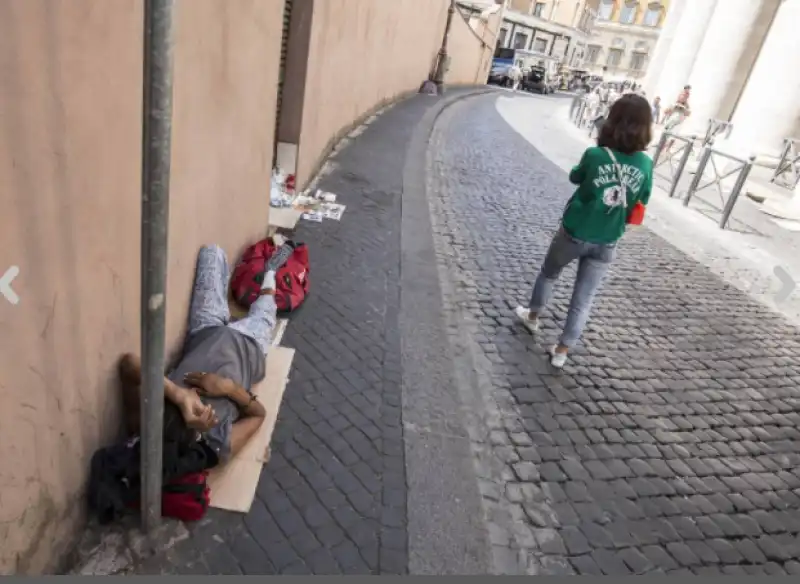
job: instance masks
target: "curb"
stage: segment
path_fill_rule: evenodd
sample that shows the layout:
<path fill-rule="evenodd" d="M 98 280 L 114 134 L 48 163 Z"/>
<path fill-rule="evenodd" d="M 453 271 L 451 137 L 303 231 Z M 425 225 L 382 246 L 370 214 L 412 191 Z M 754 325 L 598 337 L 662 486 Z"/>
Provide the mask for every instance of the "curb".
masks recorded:
<path fill-rule="evenodd" d="M 464 100 L 502 91 L 484 87 L 446 92 L 421 118 L 414 130 L 407 148 L 404 168 L 401 219 L 400 330 L 402 369 L 402 414 L 407 485 L 409 574 L 414 575 L 483 575 L 492 573 L 493 561 L 487 535 L 482 499 L 474 470 L 472 447 L 463 413 L 462 393 L 454 365 L 453 348 L 449 338 L 442 279 L 437 260 L 427 185 L 427 157 L 430 139 L 440 115 L 451 106 Z"/>

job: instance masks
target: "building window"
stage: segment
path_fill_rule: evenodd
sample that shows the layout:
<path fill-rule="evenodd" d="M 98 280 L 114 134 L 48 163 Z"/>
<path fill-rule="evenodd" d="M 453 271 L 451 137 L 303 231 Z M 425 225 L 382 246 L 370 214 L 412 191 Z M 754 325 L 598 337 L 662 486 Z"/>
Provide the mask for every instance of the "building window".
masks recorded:
<path fill-rule="evenodd" d="M 630 69 L 636 71 L 643 71 L 646 55 L 647 54 L 642 53 L 633 53 L 631 57 L 630 65 Z"/>
<path fill-rule="evenodd" d="M 498 34 L 498 37 L 497 46 L 501 47 L 505 47 L 507 39 L 508 31 L 506 28 L 501 28 Z"/>
<path fill-rule="evenodd" d="M 596 64 L 598 60 L 601 48 L 600 46 L 590 45 L 587 50 L 586 58 L 586 62 L 592 64 Z"/>
<path fill-rule="evenodd" d="M 595 12 L 589 9 L 585 9 L 581 17 L 580 22 L 578 26 L 579 30 L 589 33 L 592 29 L 595 23 L 597 16 Z"/>
<path fill-rule="evenodd" d="M 528 42 L 528 37 L 523 33 L 518 32 L 514 34 L 513 49 L 525 49 Z"/>
<path fill-rule="evenodd" d="M 644 53 L 648 53 L 649 51 L 648 43 L 645 41 L 637 41 L 634 46 L 634 50 Z"/>
<path fill-rule="evenodd" d="M 536 2 L 533 9 L 533 15 L 537 17 L 543 17 L 544 10 L 546 6 L 546 2 Z"/>
<path fill-rule="evenodd" d="M 621 11 L 619 21 L 623 24 L 633 24 L 635 23 L 638 6 L 638 0 L 626 0 L 626 1 Z"/>
<path fill-rule="evenodd" d="M 618 67 L 622 60 L 623 50 L 614 48 L 609 50 L 608 60 L 606 64 L 611 67 Z"/>
<path fill-rule="evenodd" d="M 647 26 L 655 27 L 659 26 L 662 16 L 664 10 L 662 5 L 658 2 L 653 2 L 648 5 L 648 7 L 644 17 L 643 23 Z"/>
<path fill-rule="evenodd" d="M 548 43 L 546 39 L 540 38 L 534 38 L 533 51 L 544 53 L 547 51 Z"/>
<path fill-rule="evenodd" d="M 614 8 L 614 0 L 601 0 L 598 12 L 598 20 L 610 20 L 612 16 Z"/>

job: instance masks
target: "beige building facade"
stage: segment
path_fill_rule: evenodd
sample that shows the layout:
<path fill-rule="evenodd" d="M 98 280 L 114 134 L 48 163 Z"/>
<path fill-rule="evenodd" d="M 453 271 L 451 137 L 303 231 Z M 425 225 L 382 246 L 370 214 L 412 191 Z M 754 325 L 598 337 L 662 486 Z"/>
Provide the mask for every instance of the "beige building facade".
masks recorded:
<path fill-rule="evenodd" d="M 670 9 L 670 0 L 599 0 L 597 20 L 592 31 L 584 61 L 584 67 L 594 75 L 602 76 L 606 81 L 635 81 L 643 79 L 654 54 L 660 33 Z"/>
<path fill-rule="evenodd" d="M 580 68 L 587 46 L 587 42 L 595 21 L 600 0 L 506 0 L 506 8 L 497 41 L 497 47 L 521 49 L 532 51 L 554 58 L 562 65 L 575 68 Z"/>

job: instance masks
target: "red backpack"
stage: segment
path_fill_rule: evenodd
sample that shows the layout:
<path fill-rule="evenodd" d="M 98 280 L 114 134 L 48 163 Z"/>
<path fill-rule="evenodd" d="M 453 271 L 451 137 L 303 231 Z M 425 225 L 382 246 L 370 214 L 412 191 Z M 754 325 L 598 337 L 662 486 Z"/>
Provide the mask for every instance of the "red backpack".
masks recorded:
<path fill-rule="evenodd" d="M 276 271 L 276 285 L 275 298 L 278 311 L 284 313 L 293 312 L 304 302 L 309 290 L 309 260 L 307 247 L 302 243 L 287 241 L 286 245 L 292 246 L 293 251 L 284 264 Z M 235 268 L 231 280 L 231 289 L 235 300 L 247 309 L 259 296 L 269 260 L 278 249 L 271 239 L 265 239 L 248 248 Z"/>
<path fill-rule="evenodd" d="M 177 478 L 162 486 L 162 516 L 174 518 L 186 522 L 199 520 L 205 515 L 210 503 L 210 489 L 207 484 L 207 471 L 189 473 Z M 128 498 L 127 507 L 138 510 L 140 506 L 139 492 Z"/>
<path fill-rule="evenodd" d="M 207 484 L 207 471 L 186 474 L 172 481 L 162 487 L 162 516 L 175 518 L 184 521 L 196 521 L 202 518 L 207 510 L 210 502 L 210 490 Z"/>

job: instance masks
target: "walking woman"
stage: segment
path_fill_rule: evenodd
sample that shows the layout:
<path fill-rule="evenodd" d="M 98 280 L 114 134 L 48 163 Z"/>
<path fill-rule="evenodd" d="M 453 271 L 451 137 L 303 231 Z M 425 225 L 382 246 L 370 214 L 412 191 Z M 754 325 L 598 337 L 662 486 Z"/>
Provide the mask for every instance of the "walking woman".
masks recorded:
<path fill-rule="evenodd" d="M 651 140 L 652 113 L 649 102 L 639 95 L 628 94 L 617 100 L 612 107 L 598 137 L 598 146 L 587 149 L 569 175 L 569 181 L 577 186 L 564 211 L 559 228 L 552 241 L 534 286 L 529 306 L 515 308 L 515 314 L 532 334 L 538 331 L 540 314 L 551 299 L 554 287 L 563 269 L 573 261 L 578 260 L 578 270 L 564 328 L 558 343 L 549 350 L 552 366 L 563 368 L 570 350 L 580 338 L 588 319 L 595 295 L 615 256 L 617 243 L 624 233 L 628 223 L 640 224 L 652 190 L 652 161 L 645 151 Z"/>

